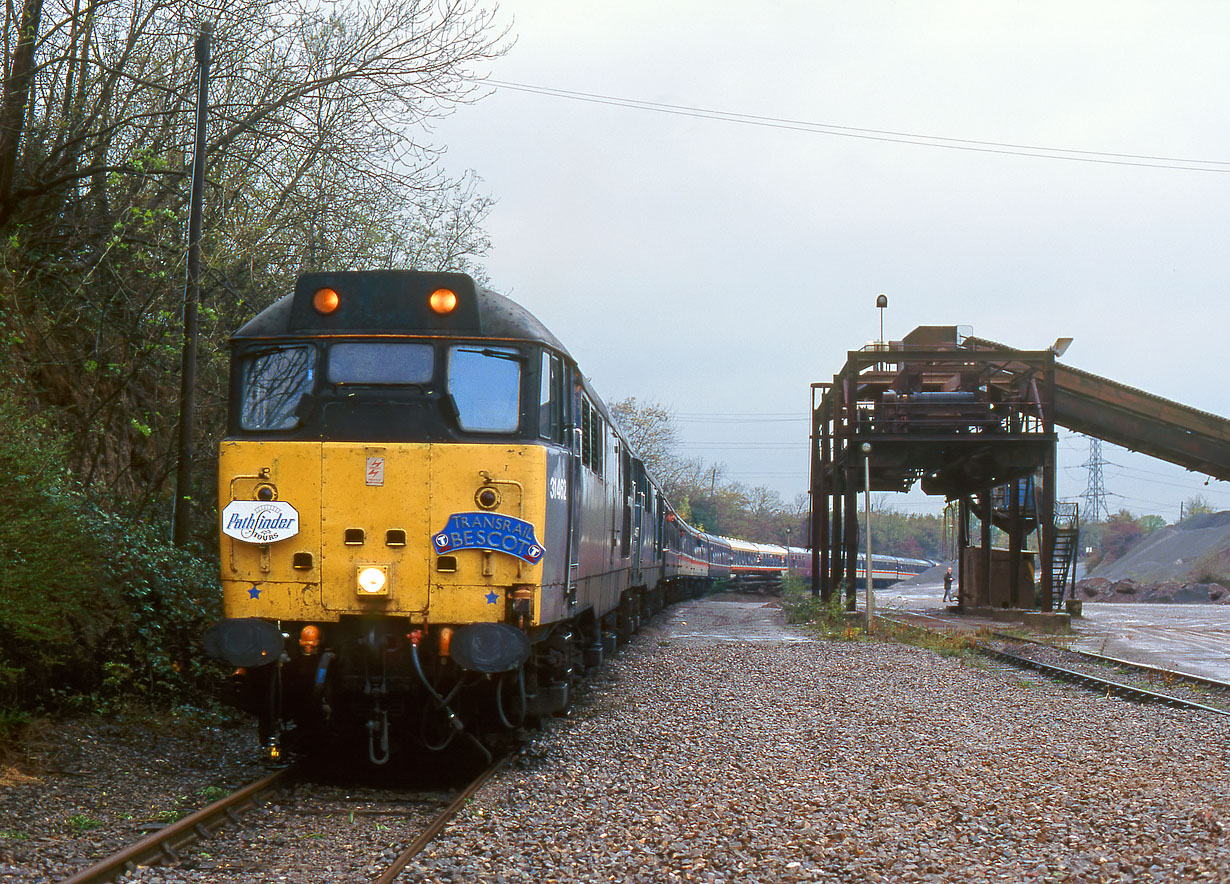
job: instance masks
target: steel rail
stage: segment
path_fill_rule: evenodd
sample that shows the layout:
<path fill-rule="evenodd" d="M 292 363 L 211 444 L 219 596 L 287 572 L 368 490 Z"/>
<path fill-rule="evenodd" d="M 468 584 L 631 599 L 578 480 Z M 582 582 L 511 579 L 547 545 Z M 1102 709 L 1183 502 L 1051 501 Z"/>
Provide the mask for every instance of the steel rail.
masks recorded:
<path fill-rule="evenodd" d="M 974 642 L 972 647 L 979 652 L 1019 667 L 1032 669 L 1062 680 L 1140 702 L 1156 702 L 1179 708 L 1210 712 L 1230 717 L 1230 711 L 1216 707 L 1158 692 L 1136 687 L 1096 676 L 1037 661 L 993 648 L 981 642 Z M 927 631 L 926 627 L 887 617 L 878 617 L 884 620 L 899 625 Z M 1019 637 L 1000 633 L 991 633 L 1000 639 L 1019 640 Z M 1121 661 L 1126 666 L 1147 669 L 1156 669 L 1125 661 Z M 1034 640 L 1029 640 L 1053 648 L 1057 646 Z M 1225 686 L 1214 681 L 1215 686 Z"/>
<path fill-rule="evenodd" d="M 376 880 L 375 884 L 392 884 L 401 872 L 439 833 L 450 820 L 463 808 L 466 803 L 490 778 L 507 764 L 512 756 L 508 755 L 498 759 L 474 779 L 391 864 Z"/>
<path fill-rule="evenodd" d="M 164 860 L 178 861 L 178 851 L 188 845 L 210 836 L 229 822 L 238 822 L 238 812 L 254 806 L 259 795 L 274 788 L 291 772 L 292 768 L 277 770 L 202 808 L 144 837 L 125 848 L 64 880 L 61 884 L 93 884 L 112 880 L 135 866 L 156 864 Z"/>
<path fill-rule="evenodd" d="M 1076 654 L 1099 663 L 1127 668 L 1154 675 L 1171 680 L 1188 682 L 1224 691 L 1230 692 L 1230 683 L 1176 670 L 1172 670 L 1148 664 L 1100 654 L 1082 649 L 1068 648 L 1038 639 L 993 631 L 992 636 L 1000 639 L 1035 644 Z"/>
<path fill-rule="evenodd" d="M 1230 717 L 1230 711 L 1166 694 L 1132 686 L 1080 672 L 1018 656 L 983 645 L 976 645 L 977 649 L 984 654 L 1020 667 L 1033 669 L 1061 679 L 1119 696 L 1143 702 L 1158 702 L 1175 707 L 1210 712 Z"/>

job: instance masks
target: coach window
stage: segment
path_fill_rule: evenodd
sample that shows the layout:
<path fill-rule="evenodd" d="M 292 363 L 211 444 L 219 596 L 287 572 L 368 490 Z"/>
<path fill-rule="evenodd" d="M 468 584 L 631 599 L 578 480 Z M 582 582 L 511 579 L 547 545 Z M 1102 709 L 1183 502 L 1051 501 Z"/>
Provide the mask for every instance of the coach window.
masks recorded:
<path fill-rule="evenodd" d="M 452 347 L 449 352 L 448 377 L 448 390 L 456 404 L 459 426 L 465 432 L 511 433 L 516 431 L 519 423 L 522 355 L 513 349 L 461 345 Z"/>
<path fill-rule="evenodd" d="M 288 430 L 297 428 L 301 422 L 295 411 L 302 397 L 312 391 L 316 360 L 315 347 L 304 345 L 267 350 L 244 358 L 240 370 L 242 387 L 240 413 L 240 427 L 245 430 Z"/>
<path fill-rule="evenodd" d="M 540 374 L 539 419 L 539 433 L 541 438 L 554 442 L 562 442 L 563 418 L 562 367 L 559 357 L 543 351 Z"/>

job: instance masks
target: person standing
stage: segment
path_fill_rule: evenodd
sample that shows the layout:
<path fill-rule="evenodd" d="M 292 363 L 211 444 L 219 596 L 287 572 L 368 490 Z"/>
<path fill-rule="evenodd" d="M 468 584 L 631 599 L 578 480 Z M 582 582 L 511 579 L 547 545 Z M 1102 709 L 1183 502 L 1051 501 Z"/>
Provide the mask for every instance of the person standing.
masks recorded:
<path fill-rule="evenodd" d="M 944 577 L 944 594 L 943 601 L 948 603 L 952 590 L 953 582 L 954 578 L 952 568 L 949 567 Z"/>

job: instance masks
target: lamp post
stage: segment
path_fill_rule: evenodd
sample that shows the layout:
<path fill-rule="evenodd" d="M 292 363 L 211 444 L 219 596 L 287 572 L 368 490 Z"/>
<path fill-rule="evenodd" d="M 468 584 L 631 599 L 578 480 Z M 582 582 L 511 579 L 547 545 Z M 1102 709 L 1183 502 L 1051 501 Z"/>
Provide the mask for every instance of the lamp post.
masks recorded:
<path fill-rule="evenodd" d="M 865 514 L 866 534 L 865 557 L 866 597 L 866 632 L 870 635 L 874 610 L 873 576 L 872 565 L 872 536 L 870 490 L 870 459 L 871 447 L 870 443 L 864 442 L 860 447 L 864 457 L 865 485 Z"/>
<path fill-rule="evenodd" d="M 787 577 L 791 574 L 791 561 L 790 538 L 792 530 L 790 526 L 786 526 L 786 549 L 784 566 L 784 576 Z"/>
<path fill-rule="evenodd" d="M 883 322 L 885 309 L 888 305 L 888 300 L 886 294 L 878 294 L 876 301 L 876 305 L 880 312 L 880 335 L 879 339 L 881 346 L 883 350 L 884 337 Z"/>

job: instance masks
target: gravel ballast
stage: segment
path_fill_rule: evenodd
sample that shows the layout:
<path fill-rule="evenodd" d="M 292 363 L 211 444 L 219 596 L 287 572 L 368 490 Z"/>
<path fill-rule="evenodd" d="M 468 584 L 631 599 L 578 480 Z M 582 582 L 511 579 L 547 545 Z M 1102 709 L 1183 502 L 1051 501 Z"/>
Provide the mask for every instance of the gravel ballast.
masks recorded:
<path fill-rule="evenodd" d="M 876 642 L 816 640 L 779 624 L 776 610 L 745 598 L 720 596 L 679 605 L 650 626 L 596 676 L 573 713 L 532 736 L 521 758 L 489 784 L 402 875 L 401 881 L 726 881 L 1170 881 L 1230 879 L 1230 743 L 1224 718 L 1108 698 L 1008 668 L 945 657 L 924 649 Z M 201 849 L 226 868 L 143 869 L 130 877 L 142 881 L 369 881 L 374 857 L 355 854 L 355 848 L 409 843 L 416 826 L 381 816 L 380 838 L 357 840 L 354 819 L 326 827 L 310 815 L 267 813 L 254 830 L 217 837 Z M 65 820 L 77 810 L 100 817 L 99 780 L 47 773 L 36 782 L 0 785 L 6 818 L 14 807 L 23 840 L 0 840 L 0 881 L 36 881 L 100 855 L 117 820 L 81 835 L 65 832 Z M 191 784 L 226 780 L 244 770 L 227 739 L 198 739 L 187 753 L 160 744 L 156 758 L 217 753 L 178 784 L 150 782 L 140 787 L 180 794 Z M 109 762 L 110 734 L 79 754 L 83 764 Z M 123 794 L 105 805 L 154 806 Z M 134 788 L 117 774 L 112 789 Z"/>
<path fill-rule="evenodd" d="M 133 721 L 80 720 L 36 723 L 26 740 L 24 757 L 12 759 L 17 763 L 0 767 L 0 883 L 59 881 L 183 815 L 205 805 L 265 773 L 255 761 L 256 729 L 233 721 L 221 726 L 196 720 L 176 722 L 165 719 Z"/>
<path fill-rule="evenodd" d="M 480 792 L 470 809 L 404 877 L 408 880 L 599 881 L 1120 881 L 1226 880 L 1230 875 L 1226 810 L 1230 789 L 1230 745 L 1223 718 L 1127 703 L 1004 670 L 979 668 L 914 647 L 857 642 L 712 641 L 697 633 L 694 622 L 721 600 L 706 600 L 679 608 L 614 664 L 577 720 L 553 728 L 534 742 L 521 768 Z M 688 639 L 671 638 L 688 619 Z"/>

